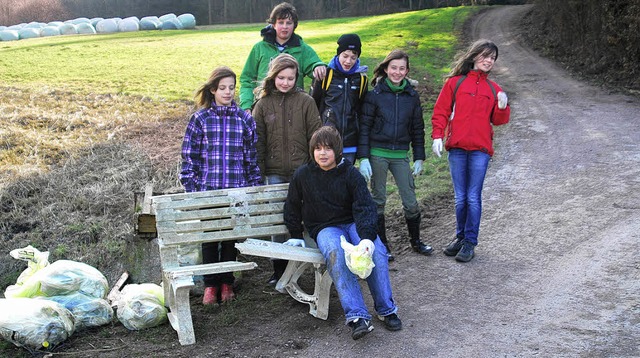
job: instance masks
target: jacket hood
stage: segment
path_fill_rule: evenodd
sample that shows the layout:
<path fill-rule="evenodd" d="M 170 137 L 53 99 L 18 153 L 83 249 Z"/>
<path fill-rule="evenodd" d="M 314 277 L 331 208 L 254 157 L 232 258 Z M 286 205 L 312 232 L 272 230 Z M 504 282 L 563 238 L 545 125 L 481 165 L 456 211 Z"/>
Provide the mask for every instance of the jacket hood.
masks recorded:
<path fill-rule="evenodd" d="M 276 31 L 271 24 L 270 24 L 261 29 L 260 34 L 263 38 L 263 41 L 267 42 L 271 44 L 276 44 Z M 300 46 L 301 37 L 294 32 L 290 38 L 285 45 L 293 47 Z"/>

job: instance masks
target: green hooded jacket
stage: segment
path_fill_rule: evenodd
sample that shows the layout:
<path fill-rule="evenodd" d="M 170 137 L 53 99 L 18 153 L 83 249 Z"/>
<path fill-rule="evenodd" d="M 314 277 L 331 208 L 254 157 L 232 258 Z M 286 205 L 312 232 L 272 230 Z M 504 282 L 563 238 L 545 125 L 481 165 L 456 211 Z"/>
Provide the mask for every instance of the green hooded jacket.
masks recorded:
<path fill-rule="evenodd" d="M 300 73 L 298 77 L 297 86 L 304 89 L 304 75 L 313 78 L 313 71 L 315 67 L 320 66 L 324 64 L 313 49 L 303 41 L 301 37 L 294 33 L 288 42 L 284 50 L 280 52 L 276 46 L 275 41 L 275 31 L 269 25 L 260 31 L 264 39 L 254 45 L 246 61 L 242 72 L 240 76 L 239 106 L 244 110 L 251 108 L 254 102 L 254 90 L 260 83 L 267 74 L 270 61 L 281 53 L 285 53 L 292 55 L 298 62 Z"/>

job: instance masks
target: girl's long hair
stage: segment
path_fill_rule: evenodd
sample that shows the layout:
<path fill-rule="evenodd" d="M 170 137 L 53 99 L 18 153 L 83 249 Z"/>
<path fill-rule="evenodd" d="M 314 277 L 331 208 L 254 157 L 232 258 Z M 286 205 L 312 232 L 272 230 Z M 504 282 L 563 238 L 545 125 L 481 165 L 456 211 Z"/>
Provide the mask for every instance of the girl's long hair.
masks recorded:
<path fill-rule="evenodd" d="M 407 70 L 409 70 L 409 55 L 404 51 L 398 49 L 394 49 L 388 54 L 384 60 L 375 67 L 374 71 L 374 75 L 370 85 L 374 86 L 383 78 L 387 76 L 385 71 L 391 61 L 401 59 L 405 59 L 407 66 Z"/>
<path fill-rule="evenodd" d="M 481 39 L 473 43 L 465 52 L 460 52 L 455 58 L 451 70 L 444 78 L 447 79 L 459 75 L 465 75 L 473 69 L 475 59 L 479 56 L 491 56 L 495 54 L 496 61 L 498 57 L 498 47 L 491 40 Z"/>
<path fill-rule="evenodd" d="M 291 55 L 283 53 L 271 60 L 266 77 L 262 81 L 261 85 L 254 90 L 255 97 L 259 99 L 267 95 L 277 92 L 275 84 L 275 80 L 279 72 L 285 69 L 291 68 L 295 70 L 296 76 L 295 80 L 297 84 L 299 73 L 299 66 L 297 60 Z M 296 86 L 294 86 L 292 90 L 296 90 Z"/>
<path fill-rule="evenodd" d="M 197 89 L 194 96 L 195 102 L 197 108 L 209 108 L 215 102 L 214 97 L 213 91 L 217 90 L 220 80 L 227 77 L 232 77 L 235 85 L 236 81 L 236 74 L 229 67 L 225 66 L 221 66 L 214 69 L 210 75 L 208 80 Z"/>

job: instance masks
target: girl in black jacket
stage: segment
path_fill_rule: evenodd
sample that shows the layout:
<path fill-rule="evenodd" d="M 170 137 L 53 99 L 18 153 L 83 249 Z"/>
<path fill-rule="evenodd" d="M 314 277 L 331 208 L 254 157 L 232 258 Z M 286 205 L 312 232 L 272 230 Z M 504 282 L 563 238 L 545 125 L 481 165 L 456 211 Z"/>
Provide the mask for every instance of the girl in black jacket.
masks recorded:
<path fill-rule="evenodd" d="M 366 95 L 362 110 L 358 151 L 357 156 L 361 158 L 360 171 L 366 179 L 370 179 L 373 198 L 377 205 L 378 221 L 378 234 L 390 253 L 386 235 L 384 212 L 385 211 L 387 175 L 389 171 L 393 174 L 402 201 L 405 219 L 408 227 L 411 247 L 420 254 L 429 255 L 432 251 L 432 247 L 421 242 L 420 237 L 420 225 L 421 217 L 420 208 L 416 198 L 413 176 L 420 175 L 425 157 L 425 132 L 419 95 L 406 78 L 409 71 L 409 55 L 402 50 L 394 50 L 374 69 L 373 89 Z M 409 149 L 413 150 L 413 172 L 410 166 Z M 389 260 L 393 260 L 393 256 L 389 255 Z"/>

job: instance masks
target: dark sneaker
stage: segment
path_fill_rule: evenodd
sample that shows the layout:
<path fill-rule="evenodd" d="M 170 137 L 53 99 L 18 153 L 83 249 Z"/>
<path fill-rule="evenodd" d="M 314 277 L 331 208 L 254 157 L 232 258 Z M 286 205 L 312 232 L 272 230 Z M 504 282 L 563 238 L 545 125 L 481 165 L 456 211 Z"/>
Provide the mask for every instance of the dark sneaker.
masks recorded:
<path fill-rule="evenodd" d="M 385 316 L 382 316 L 378 315 L 378 318 L 383 322 L 386 329 L 392 331 L 397 331 L 402 329 L 402 323 L 396 313 Z"/>
<path fill-rule="evenodd" d="M 387 254 L 388 262 L 393 262 L 395 259 L 395 257 L 390 253 Z"/>
<path fill-rule="evenodd" d="M 419 240 L 411 240 L 410 243 L 413 250 L 420 254 L 425 255 L 429 255 L 432 253 L 433 249 L 432 247 L 423 243 Z"/>
<path fill-rule="evenodd" d="M 374 328 L 370 321 L 360 318 L 355 319 L 355 320 L 348 323 L 352 330 L 352 339 L 357 340 L 363 337 L 374 329 Z"/>
<path fill-rule="evenodd" d="M 474 256 L 474 245 L 470 243 L 466 242 L 464 242 L 461 249 L 459 251 L 456 255 L 455 257 L 456 261 L 463 262 L 469 262 Z"/>
<path fill-rule="evenodd" d="M 463 245 L 463 240 L 457 237 L 443 249 L 444 254 L 447 256 L 454 256 L 458 254 Z"/>

